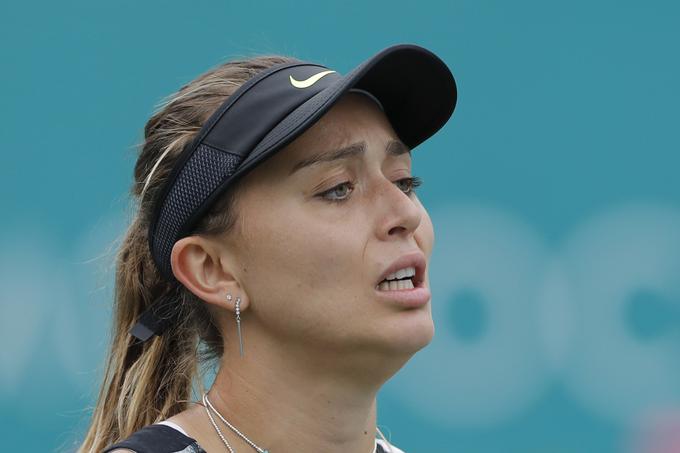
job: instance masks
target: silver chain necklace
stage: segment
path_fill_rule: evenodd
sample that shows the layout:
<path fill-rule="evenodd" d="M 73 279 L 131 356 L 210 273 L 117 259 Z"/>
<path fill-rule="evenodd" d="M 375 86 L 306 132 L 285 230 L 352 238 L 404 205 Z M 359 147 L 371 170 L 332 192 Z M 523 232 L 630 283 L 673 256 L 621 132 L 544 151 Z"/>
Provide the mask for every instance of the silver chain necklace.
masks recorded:
<path fill-rule="evenodd" d="M 213 425 L 217 431 L 220 437 L 227 447 L 230 453 L 234 453 L 233 448 L 229 444 L 214 421 L 208 409 L 208 407 L 214 411 L 223 422 L 257 451 L 260 453 L 269 453 L 268 450 L 262 448 L 258 446 L 243 434 L 223 417 L 211 404 L 207 397 L 207 393 L 203 393 L 203 401 L 206 405 L 206 409 Z"/>
<path fill-rule="evenodd" d="M 250 445 L 259 453 L 269 453 L 269 451 L 258 446 L 225 419 L 213 406 L 207 398 L 207 393 L 204 393 L 202 399 L 208 416 L 211 422 L 218 434 L 230 453 L 235 453 L 234 450 L 226 439 L 217 425 L 212 416 L 209 409 L 212 409 L 225 424 Z M 392 453 L 391 445 L 385 438 L 380 429 L 376 427 L 376 430 L 388 446 L 390 453 Z M 373 453 L 377 453 L 377 439 L 374 445 Z"/>

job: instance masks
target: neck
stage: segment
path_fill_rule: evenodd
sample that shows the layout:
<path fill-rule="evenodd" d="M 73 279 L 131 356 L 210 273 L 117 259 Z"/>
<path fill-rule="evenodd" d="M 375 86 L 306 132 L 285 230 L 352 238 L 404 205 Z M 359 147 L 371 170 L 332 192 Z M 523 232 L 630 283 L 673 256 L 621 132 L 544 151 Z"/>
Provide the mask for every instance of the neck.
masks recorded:
<path fill-rule="evenodd" d="M 261 340 L 256 348 L 252 342 L 244 357 L 239 357 L 238 352 L 229 351 L 229 356 L 223 363 L 208 394 L 209 401 L 221 415 L 259 447 L 275 452 L 289 451 L 338 453 L 350 451 L 373 453 L 376 434 L 376 396 L 380 387 L 401 365 L 383 367 L 375 361 L 364 359 L 362 364 L 348 365 L 350 358 L 333 356 L 327 352 L 319 357 L 306 351 L 293 351 L 288 346 L 284 355 L 280 349 L 263 347 Z M 254 451 L 252 447 L 214 415 L 222 433 L 236 451 Z"/>

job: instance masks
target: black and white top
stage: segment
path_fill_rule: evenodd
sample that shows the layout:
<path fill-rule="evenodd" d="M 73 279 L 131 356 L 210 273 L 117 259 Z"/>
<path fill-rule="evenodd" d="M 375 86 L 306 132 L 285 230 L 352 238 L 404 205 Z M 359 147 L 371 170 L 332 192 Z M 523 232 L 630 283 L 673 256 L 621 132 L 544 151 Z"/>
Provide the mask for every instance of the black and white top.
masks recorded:
<path fill-rule="evenodd" d="M 172 422 L 167 421 L 163 421 L 142 428 L 123 440 L 107 447 L 102 453 L 107 453 L 119 448 L 123 448 L 131 450 L 137 453 L 207 453 L 198 443 L 196 440 L 188 436 L 186 432 L 178 425 Z M 405 453 L 400 449 L 388 443 L 381 439 L 376 439 L 376 441 L 374 453 Z"/>

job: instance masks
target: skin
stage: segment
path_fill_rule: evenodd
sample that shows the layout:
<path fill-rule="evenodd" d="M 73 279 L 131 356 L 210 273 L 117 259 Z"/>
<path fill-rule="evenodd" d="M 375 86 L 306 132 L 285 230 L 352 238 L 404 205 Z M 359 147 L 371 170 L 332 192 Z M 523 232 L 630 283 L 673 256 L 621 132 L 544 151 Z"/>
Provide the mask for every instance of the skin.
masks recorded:
<path fill-rule="evenodd" d="M 190 236 L 175 243 L 171 257 L 174 276 L 207 304 L 217 319 L 225 339 L 225 354 L 207 398 L 224 417 L 261 447 L 276 451 L 343 453 L 349 452 L 372 453 L 376 434 L 376 396 L 381 386 L 417 352 L 431 342 L 434 332 L 430 301 L 422 307 L 408 309 L 378 300 L 373 288 L 388 265 L 404 254 L 421 250 L 429 261 L 435 236 L 429 215 L 416 196 L 401 179 L 411 176 L 411 155 L 389 156 L 385 151 L 388 141 L 399 139 L 382 110 L 368 96 L 349 92 L 309 129 L 283 149 L 257 166 L 242 181 L 244 189 L 237 205 L 241 219 L 236 228 L 218 237 Z M 177 423 L 208 452 L 226 450 L 200 403 L 168 419 Z M 288 175 L 295 162 L 319 152 L 332 150 L 365 140 L 365 155 L 305 168 Z M 237 452 L 255 451 L 213 415 L 223 434 Z M 233 302 L 240 295 L 244 356 L 240 358 Z M 350 180 L 355 186 L 339 186 L 326 198 L 347 198 L 342 204 L 325 200 L 317 195 Z M 425 287 L 430 287 L 426 268 Z M 235 298 L 229 303 L 227 292 Z"/>

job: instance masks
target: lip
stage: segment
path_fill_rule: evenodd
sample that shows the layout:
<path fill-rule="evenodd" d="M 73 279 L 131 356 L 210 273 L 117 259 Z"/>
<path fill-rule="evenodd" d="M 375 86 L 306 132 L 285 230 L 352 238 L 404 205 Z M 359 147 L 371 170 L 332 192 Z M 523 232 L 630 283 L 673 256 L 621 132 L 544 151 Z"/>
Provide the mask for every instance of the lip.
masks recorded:
<path fill-rule="evenodd" d="M 424 278 L 426 265 L 426 260 L 423 252 L 413 252 L 402 256 L 395 261 L 387 268 L 383 272 L 377 281 L 374 285 L 374 290 L 378 298 L 387 301 L 400 305 L 406 308 L 413 308 L 422 306 L 428 303 L 431 297 L 430 289 L 425 286 Z M 382 291 L 377 289 L 378 284 L 388 275 L 406 267 L 414 267 L 416 272 L 412 280 L 414 285 L 414 289 L 402 290 L 388 290 Z"/>

